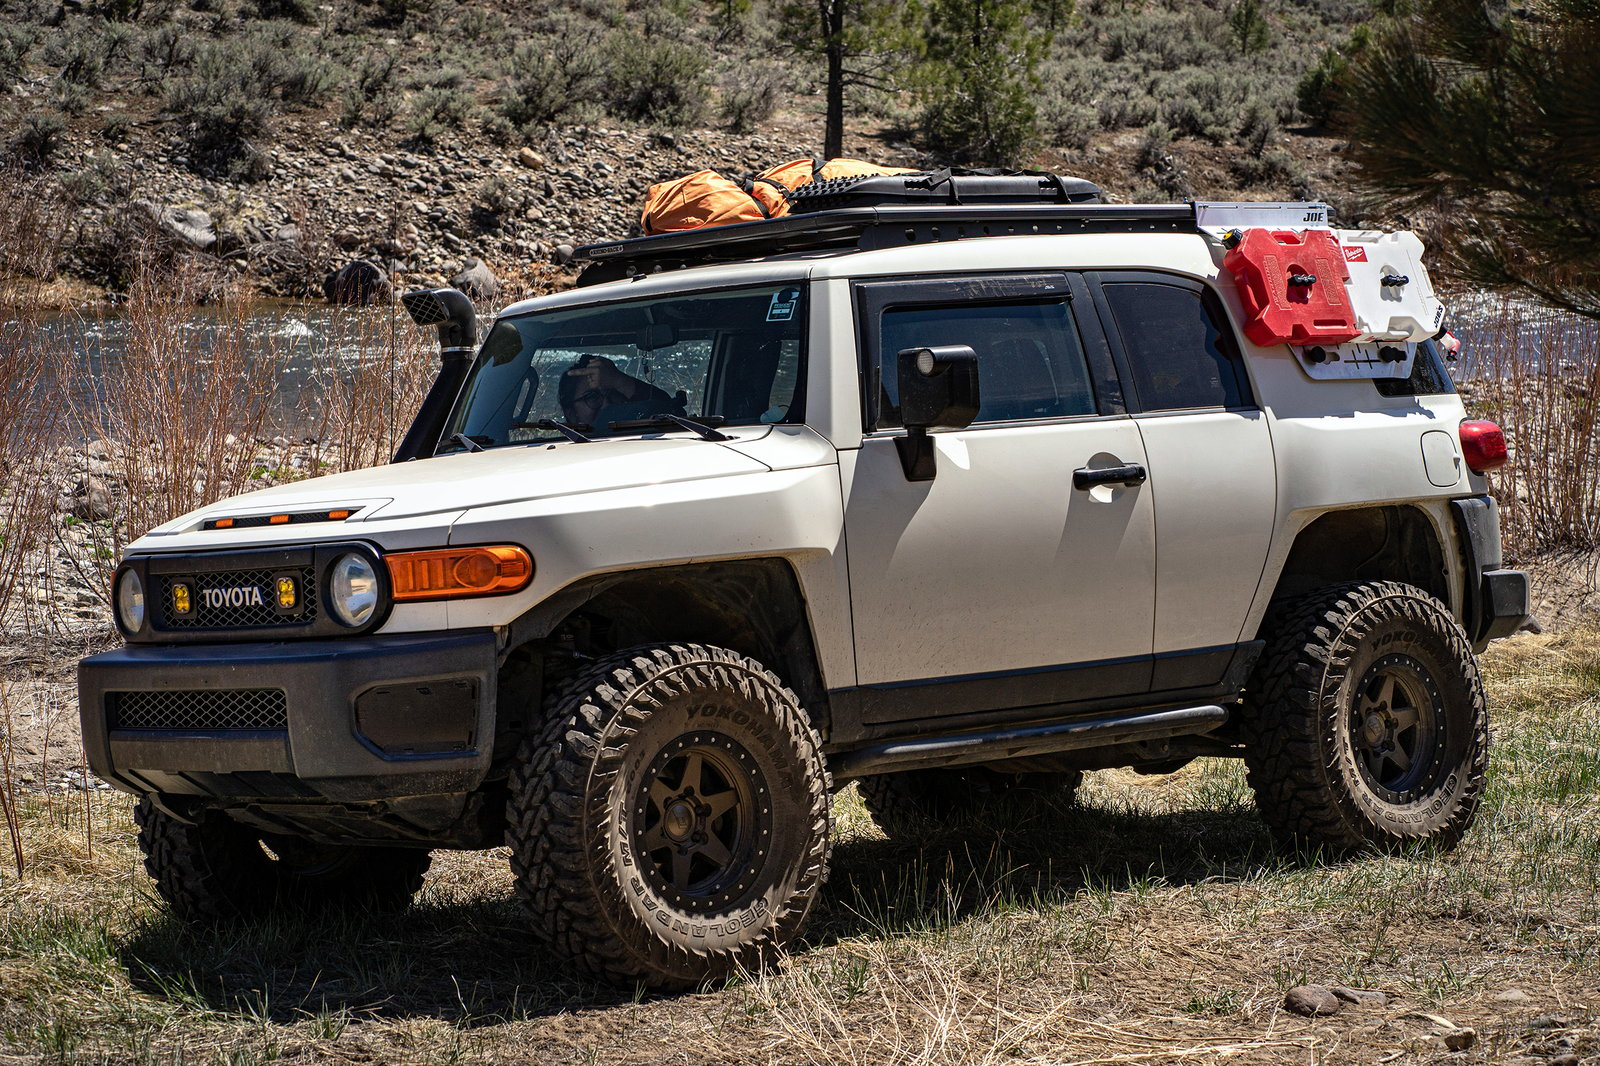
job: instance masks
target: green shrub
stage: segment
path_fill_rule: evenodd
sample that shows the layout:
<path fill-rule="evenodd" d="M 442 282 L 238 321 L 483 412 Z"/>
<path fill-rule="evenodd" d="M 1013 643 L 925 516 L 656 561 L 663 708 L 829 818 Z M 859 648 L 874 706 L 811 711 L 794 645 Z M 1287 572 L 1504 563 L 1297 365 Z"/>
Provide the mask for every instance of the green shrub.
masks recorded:
<path fill-rule="evenodd" d="M 709 65 L 704 48 L 655 35 L 619 30 L 607 35 L 604 50 L 604 99 L 607 109 L 619 117 L 655 125 L 674 126 L 693 125 L 703 117 L 709 90 Z"/>
<path fill-rule="evenodd" d="M 398 69 L 398 58 L 395 53 L 384 51 L 363 51 L 354 71 L 354 81 L 345 88 L 341 98 L 340 122 L 347 127 L 367 123 L 380 127 L 387 127 L 399 112 L 400 102 L 395 82 Z"/>
<path fill-rule="evenodd" d="M 1238 141 L 1252 157 L 1261 157 L 1279 131 L 1279 119 L 1276 111 L 1270 104 L 1258 97 L 1253 97 L 1246 103 L 1237 134 Z"/>
<path fill-rule="evenodd" d="M 575 28 L 539 42 L 529 41 L 518 46 L 510 58 L 508 76 L 498 108 L 501 115 L 519 129 L 536 129 L 563 121 L 596 98 L 605 79 L 605 60 L 594 32 Z"/>
<path fill-rule="evenodd" d="M 1200 137 L 1216 143 L 1226 143 L 1242 122 L 1245 101 L 1253 87 L 1249 78 L 1234 72 L 1204 71 L 1181 73 L 1168 80 L 1162 91 L 1165 100 L 1160 109 L 1160 117 L 1177 135 Z"/>
<path fill-rule="evenodd" d="M 140 51 L 143 64 L 148 67 L 154 67 L 162 74 L 170 74 L 175 71 L 187 69 L 193 65 L 196 53 L 195 39 L 192 33 L 177 23 L 165 23 L 156 27 L 143 40 Z"/>
<path fill-rule="evenodd" d="M 92 100 L 91 90 L 83 84 L 65 80 L 58 80 L 52 88 L 51 98 L 54 108 L 63 114 L 71 116 L 79 116 L 87 112 Z"/>
<path fill-rule="evenodd" d="M 85 33 L 61 33 L 51 38 L 41 53 L 41 58 L 58 69 L 60 81 L 91 87 L 98 85 L 105 71 L 107 55 L 100 34 L 89 32 Z"/>
<path fill-rule="evenodd" d="M 12 156 L 27 170 L 34 171 L 46 169 L 52 165 L 61 147 L 66 123 L 56 114 L 35 111 L 25 114 L 12 138 L 10 146 Z"/>
<path fill-rule="evenodd" d="M 719 112 L 724 123 L 731 132 L 742 134 L 753 132 L 769 119 L 785 90 L 785 83 L 781 71 L 773 67 L 756 65 L 743 68 L 740 73 L 724 82 L 719 103 Z"/>
<path fill-rule="evenodd" d="M 419 144 L 432 144 L 437 142 L 447 131 L 461 129 L 475 108 L 471 98 L 459 90 L 442 87 L 424 88 L 408 97 L 402 128 L 406 135 Z"/>
<path fill-rule="evenodd" d="M 256 17 L 261 19 L 276 20 L 286 20 L 309 25 L 316 23 L 316 9 L 313 0 L 252 0 Z"/>
<path fill-rule="evenodd" d="M 1230 160 L 1230 170 L 1237 181 L 1245 187 L 1268 185 L 1285 185 L 1295 188 L 1304 185 L 1306 178 L 1294 157 L 1281 149 L 1274 148 L 1257 155 L 1239 155 Z"/>
<path fill-rule="evenodd" d="M 1327 48 L 1316 64 L 1307 70 L 1297 84 L 1296 99 L 1299 109 L 1314 125 L 1322 127 L 1328 124 L 1337 106 L 1339 85 L 1348 70 L 1348 61 L 1335 49 Z"/>
<path fill-rule="evenodd" d="M 327 60 L 305 49 L 299 32 L 289 25 L 257 26 L 239 36 L 204 44 L 197 52 L 190 72 L 170 82 L 164 103 L 183 128 L 192 167 L 200 173 L 246 181 L 261 180 L 271 169 L 262 147 L 272 136 L 273 120 L 281 107 L 323 102 L 337 82 L 337 72 Z"/>
<path fill-rule="evenodd" d="M 1362 25 L 1355 28 L 1340 48 L 1328 48 L 1320 56 L 1317 63 L 1305 72 L 1296 86 L 1296 102 L 1300 112 L 1316 126 L 1328 126 L 1340 107 L 1343 86 L 1352 60 L 1360 56 L 1372 45 L 1372 33 L 1368 26 Z"/>

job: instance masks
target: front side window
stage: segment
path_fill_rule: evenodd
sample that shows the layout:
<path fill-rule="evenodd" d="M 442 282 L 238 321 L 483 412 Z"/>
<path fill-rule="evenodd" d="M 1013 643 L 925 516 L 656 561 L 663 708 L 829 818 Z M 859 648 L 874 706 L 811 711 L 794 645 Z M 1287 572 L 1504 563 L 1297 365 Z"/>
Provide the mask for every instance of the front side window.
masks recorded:
<path fill-rule="evenodd" d="M 1220 311 L 1200 290 L 1189 286 L 1151 281 L 1118 281 L 1106 278 L 1102 287 L 1129 362 L 1139 400 L 1146 411 L 1216 407 L 1238 407 L 1250 404 L 1249 388 L 1235 345 L 1218 317 Z"/>
<path fill-rule="evenodd" d="M 594 437 L 653 431 L 630 423 L 671 414 L 722 426 L 800 422 L 805 309 L 804 288 L 793 284 L 708 292 L 533 313 L 497 321 L 480 350 L 441 438 L 441 453 L 465 447 L 463 436 L 482 448 L 562 437 L 540 422 L 558 421 Z"/>
<path fill-rule="evenodd" d="M 970 345 L 978 359 L 981 404 L 976 423 L 1070 417 L 1097 413 L 1086 360 L 1065 298 L 1035 301 L 989 304 L 975 303 L 889 307 L 881 314 L 879 350 L 881 392 L 876 429 L 900 427 L 898 403 L 898 352 L 908 348 L 955 344 Z"/>

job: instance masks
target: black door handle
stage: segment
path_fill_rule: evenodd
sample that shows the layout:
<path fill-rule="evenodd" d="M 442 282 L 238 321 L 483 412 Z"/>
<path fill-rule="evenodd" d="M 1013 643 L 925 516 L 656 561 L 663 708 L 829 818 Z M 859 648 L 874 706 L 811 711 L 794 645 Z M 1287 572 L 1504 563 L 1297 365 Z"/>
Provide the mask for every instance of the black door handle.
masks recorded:
<path fill-rule="evenodd" d="M 1128 464 L 1126 465 L 1102 468 L 1098 469 L 1080 468 L 1074 471 L 1073 478 L 1074 488 L 1081 491 L 1090 489 L 1098 485 L 1115 484 L 1131 487 L 1144 483 L 1147 479 L 1147 470 L 1140 464 Z"/>

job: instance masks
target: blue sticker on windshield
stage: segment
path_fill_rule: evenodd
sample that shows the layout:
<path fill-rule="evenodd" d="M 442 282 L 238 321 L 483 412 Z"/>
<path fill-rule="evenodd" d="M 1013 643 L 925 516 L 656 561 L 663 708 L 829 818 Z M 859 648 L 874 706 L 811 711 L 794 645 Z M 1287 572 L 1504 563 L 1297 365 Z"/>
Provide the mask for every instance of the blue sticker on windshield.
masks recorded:
<path fill-rule="evenodd" d="M 794 316 L 800 294 L 798 289 L 784 289 L 773 294 L 766 317 L 767 322 L 790 321 Z"/>

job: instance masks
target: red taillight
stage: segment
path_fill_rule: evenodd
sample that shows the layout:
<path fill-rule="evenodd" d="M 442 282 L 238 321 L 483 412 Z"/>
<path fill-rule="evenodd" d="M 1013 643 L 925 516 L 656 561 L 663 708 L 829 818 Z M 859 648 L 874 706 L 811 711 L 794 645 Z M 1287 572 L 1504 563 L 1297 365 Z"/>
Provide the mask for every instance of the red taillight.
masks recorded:
<path fill-rule="evenodd" d="M 1460 423 L 1459 436 L 1466 465 L 1473 471 L 1481 474 L 1498 469 L 1508 463 L 1508 451 L 1503 431 L 1494 422 L 1483 420 L 1467 420 Z"/>

